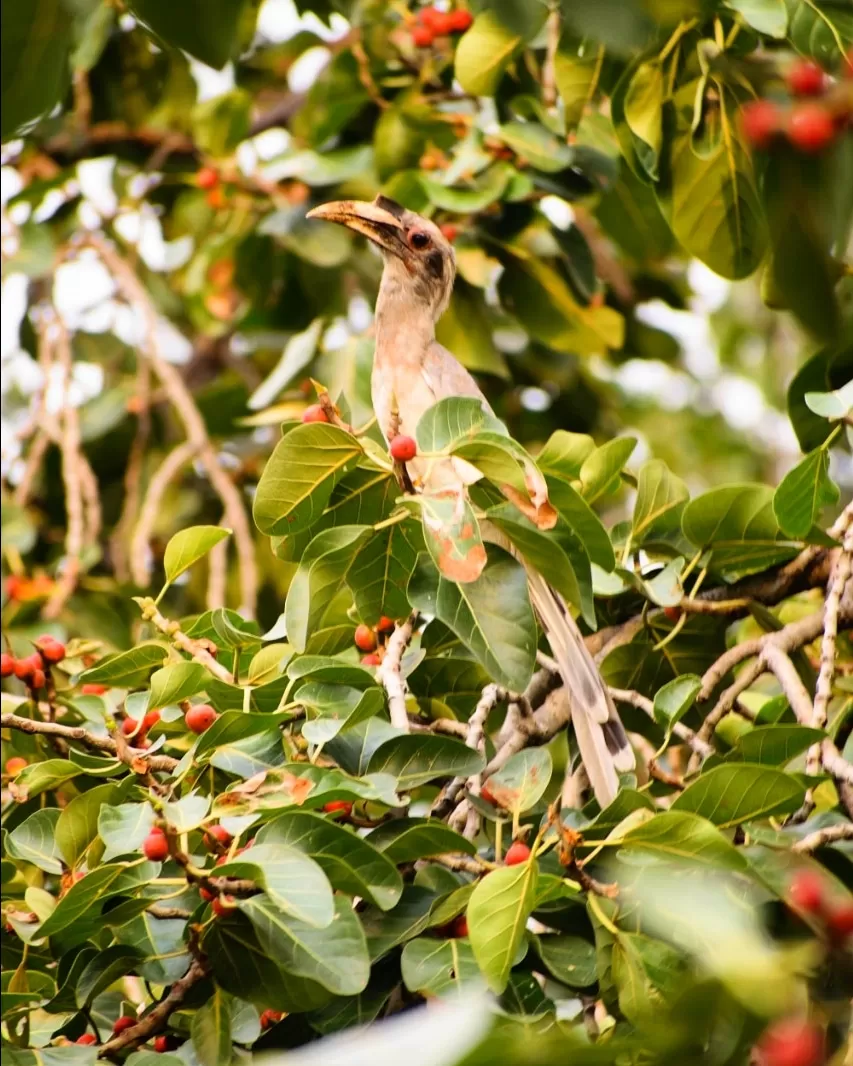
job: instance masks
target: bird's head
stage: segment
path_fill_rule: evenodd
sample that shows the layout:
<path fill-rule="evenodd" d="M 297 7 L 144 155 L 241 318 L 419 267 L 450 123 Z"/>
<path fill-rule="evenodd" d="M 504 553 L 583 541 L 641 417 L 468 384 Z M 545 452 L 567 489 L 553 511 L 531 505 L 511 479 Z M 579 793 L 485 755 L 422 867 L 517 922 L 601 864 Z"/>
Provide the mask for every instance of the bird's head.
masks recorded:
<path fill-rule="evenodd" d="M 336 201 L 319 206 L 308 212 L 308 217 L 335 222 L 365 236 L 381 250 L 385 263 L 382 283 L 387 295 L 395 296 L 428 309 L 434 320 L 440 316 L 449 301 L 455 276 L 455 259 L 452 246 L 433 222 L 380 195 L 373 202 L 353 201 Z"/>

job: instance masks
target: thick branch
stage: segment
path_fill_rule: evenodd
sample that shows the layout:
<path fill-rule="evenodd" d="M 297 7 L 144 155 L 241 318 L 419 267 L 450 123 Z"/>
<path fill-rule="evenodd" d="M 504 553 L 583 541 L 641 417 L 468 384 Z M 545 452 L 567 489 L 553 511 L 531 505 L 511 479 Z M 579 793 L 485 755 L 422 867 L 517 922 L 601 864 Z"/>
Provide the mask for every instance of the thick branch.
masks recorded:
<path fill-rule="evenodd" d="M 99 1057 L 107 1056 L 127 1047 L 137 1047 L 164 1028 L 171 1014 L 181 1005 L 190 989 L 206 977 L 209 971 L 206 963 L 198 959 L 194 959 L 185 975 L 177 981 L 173 983 L 168 994 L 134 1025 L 107 1042 L 98 1051 Z"/>
<path fill-rule="evenodd" d="M 99 737 L 89 732 L 82 726 L 67 726 L 52 722 L 44 722 L 26 718 L 10 713 L 3 713 L 0 717 L 0 727 L 16 729 L 25 733 L 59 737 L 72 741 L 77 741 L 97 751 L 104 752 L 119 758 L 138 773 L 143 774 L 150 771 L 157 772 L 161 771 L 172 772 L 178 764 L 178 760 L 170 756 L 154 754 L 149 755 L 142 749 L 135 749 L 125 746 L 127 754 L 121 754 L 115 740 L 109 737 Z"/>
<path fill-rule="evenodd" d="M 414 617 L 411 617 L 396 627 L 387 644 L 384 657 L 377 673 L 377 679 L 385 689 L 388 701 L 390 718 L 393 725 L 407 732 L 409 731 L 409 722 L 406 706 L 406 688 L 401 669 L 403 655 L 412 637 Z"/>
<path fill-rule="evenodd" d="M 853 840 L 853 823 L 843 822 L 822 828 L 804 837 L 793 845 L 792 851 L 799 853 L 810 853 L 820 848 L 835 842 L 845 840 Z"/>

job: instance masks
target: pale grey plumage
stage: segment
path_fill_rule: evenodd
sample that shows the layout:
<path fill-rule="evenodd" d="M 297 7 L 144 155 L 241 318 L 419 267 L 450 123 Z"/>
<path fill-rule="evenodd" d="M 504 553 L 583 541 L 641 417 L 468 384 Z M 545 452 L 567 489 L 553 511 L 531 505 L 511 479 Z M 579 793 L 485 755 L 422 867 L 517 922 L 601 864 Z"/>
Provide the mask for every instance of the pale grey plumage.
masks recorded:
<path fill-rule="evenodd" d="M 370 238 L 382 251 L 385 265 L 376 307 L 376 342 L 372 383 L 373 404 L 381 430 L 388 442 L 399 432 L 413 437 L 422 413 L 447 396 L 475 396 L 491 414 L 488 404 L 474 378 L 435 338 L 435 324 L 450 299 L 455 275 L 455 259 L 452 247 L 435 224 L 381 196 L 372 203 L 345 201 L 327 204 L 313 210 L 308 215 L 340 223 Z M 617 771 L 628 771 L 634 767 L 634 756 L 612 701 L 565 602 L 497 530 L 484 523 L 483 537 L 513 552 L 527 570 L 531 599 L 566 686 L 581 757 L 598 802 L 603 806 L 611 802 L 618 788 Z M 425 491 L 461 491 L 480 475 L 468 464 L 455 458 L 436 462 L 417 459 L 406 465 L 415 488 Z"/>

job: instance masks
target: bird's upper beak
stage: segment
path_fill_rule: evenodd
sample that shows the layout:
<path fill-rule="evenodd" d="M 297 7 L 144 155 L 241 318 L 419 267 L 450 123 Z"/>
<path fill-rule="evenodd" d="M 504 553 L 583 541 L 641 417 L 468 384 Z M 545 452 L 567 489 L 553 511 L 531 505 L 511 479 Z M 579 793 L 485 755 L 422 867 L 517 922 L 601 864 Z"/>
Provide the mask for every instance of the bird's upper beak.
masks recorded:
<path fill-rule="evenodd" d="M 389 210 L 377 203 L 349 200 L 332 202 L 315 207 L 307 213 L 307 217 L 331 221 L 345 226 L 363 235 L 386 251 L 399 255 L 405 246 L 402 239 L 404 228 L 399 218 Z"/>

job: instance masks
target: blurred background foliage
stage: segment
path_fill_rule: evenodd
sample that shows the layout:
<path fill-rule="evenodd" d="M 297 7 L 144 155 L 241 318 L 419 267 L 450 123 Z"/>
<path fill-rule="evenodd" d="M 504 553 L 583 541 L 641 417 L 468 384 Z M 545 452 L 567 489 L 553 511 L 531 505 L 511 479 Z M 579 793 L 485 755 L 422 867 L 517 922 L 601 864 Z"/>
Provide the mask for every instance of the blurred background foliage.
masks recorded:
<path fill-rule="evenodd" d="M 803 403 L 805 392 L 841 388 L 853 373 L 849 306 L 853 285 L 846 262 L 853 205 L 853 139 L 843 127 L 828 150 L 805 158 L 786 146 L 749 154 L 737 123 L 740 104 L 758 95 L 786 100 L 785 73 L 797 56 L 815 59 L 834 77 L 832 93 L 844 93 L 844 53 L 853 38 L 853 15 L 846 1 L 582 0 L 552 7 L 534 0 L 472 3 L 455 23 L 430 28 L 430 10 L 403 3 L 189 0 L 35 0 L 3 8 L 3 501 L 6 574 L 55 578 L 67 521 L 57 440 L 39 424 L 69 401 L 78 408 L 81 445 L 98 488 L 102 518 L 87 514 L 82 584 L 108 594 L 74 609 L 105 612 L 91 623 L 102 636 L 116 625 L 112 578 L 123 588 L 157 570 L 168 535 L 191 521 L 219 521 L 222 507 L 199 460 L 179 462 L 145 515 L 152 476 L 182 436 L 173 398 L 138 353 L 146 326 L 90 240 L 106 235 L 141 281 L 154 309 L 160 355 L 180 371 L 228 478 L 248 497 L 284 419 L 298 416 L 313 397 L 312 378 L 345 399 L 355 425 L 370 417 L 371 312 L 381 261 L 345 230 L 304 220 L 307 208 L 326 199 L 386 194 L 436 219 L 455 240 L 460 279 L 438 336 L 479 378 L 500 415 L 534 453 L 556 427 L 593 434 L 600 441 L 629 431 L 641 440 L 633 462 L 657 455 L 696 492 L 724 481 L 776 481 L 829 430 Z M 38 357 L 39 315 L 50 301 L 73 334 L 69 381 Z M 261 614 L 274 620 L 290 573 L 260 551 Z M 849 449 L 841 438 L 832 451 L 832 475 L 846 498 L 853 486 Z M 199 605 L 208 583 L 202 574 L 187 603 Z M 35 470 L 26 465 L 34 441 L 45 459 Z M 17 587 L 18 599 L 40 598 L 33 584 Z M 623 515 L 625 494 L 611 503 L 612 519 Z"/>

